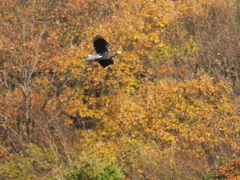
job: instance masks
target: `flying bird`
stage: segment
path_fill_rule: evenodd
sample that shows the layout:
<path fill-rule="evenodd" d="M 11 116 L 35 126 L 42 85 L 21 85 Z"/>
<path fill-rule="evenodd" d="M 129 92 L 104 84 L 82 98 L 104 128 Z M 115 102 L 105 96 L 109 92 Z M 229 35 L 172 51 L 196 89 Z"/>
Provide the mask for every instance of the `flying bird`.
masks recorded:
<path fill-rule="evenodd" d="M 87 60 L 86 58 L 85 62 L 97 61 L 101 66 L 105 68 L 106 67 L 109 65 L 114 64 L 113 57 L 119 54 L 121 54 L 121 51 L 118 51 L 110 52 L 109 45 L 110 43 L 104 39 L 100 36 L 98 35 L 93 39 L 93 43 L 95 50 L 97 54 L 95 55 L 89 54 Z"/>

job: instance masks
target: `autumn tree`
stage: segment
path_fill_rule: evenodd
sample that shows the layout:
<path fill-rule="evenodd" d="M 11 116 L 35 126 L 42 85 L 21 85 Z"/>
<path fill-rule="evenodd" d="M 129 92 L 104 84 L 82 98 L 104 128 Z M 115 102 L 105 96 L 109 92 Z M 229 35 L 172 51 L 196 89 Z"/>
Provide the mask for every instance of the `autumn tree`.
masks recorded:
<path fill-rule="evenodd" d="M 192 0 L 182 1 L 156 0 L 142 1 L 125 0 L 121 1 L 113 0 L 78 0 L 74 1 L 58 0 L 25 1 L 15 0 L 11 2 L 4 0 L 0 2 L 0 30 L 1 34 L 0 45 L 0 105 L 0 136 L 1 142 L 0 156 L 1 160 L 0 179 L 53 179 L 62 179 L 86 177 L 92 179 L 110 176 L 112 169 L 117 177 L 123 178 L 123 172 L 126 179 L 209 179 L 238 177 L 239 170 L 230 168 L 238 165 L 239 122 L 237 88 L 238 90 L 238 16 L 239 6 L 237 2 L 224 0 L 196 1 Z M 92 40 L 96 35 L 100 35 L 110 42 L 110 50 L 120 50 L 124 53 L 114 59 L 115 64 L 103 69 L 96 61 L 87 65 L 83 62 L 89 53 L 95 53 Z"/>

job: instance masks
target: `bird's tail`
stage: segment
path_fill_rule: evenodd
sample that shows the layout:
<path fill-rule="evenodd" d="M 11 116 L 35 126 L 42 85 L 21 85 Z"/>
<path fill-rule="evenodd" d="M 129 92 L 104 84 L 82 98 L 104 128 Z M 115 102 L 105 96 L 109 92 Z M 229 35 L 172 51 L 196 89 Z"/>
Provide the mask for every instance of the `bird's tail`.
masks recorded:
<path fill-rule="evenodd" d="M 83 61 L 87 63 L 90 62 L 95 59 L 97 59 L 103 57 L 99 54 L 94 55 L 90 54 L 89 54 L 87 59 L 86 59 Z"/>

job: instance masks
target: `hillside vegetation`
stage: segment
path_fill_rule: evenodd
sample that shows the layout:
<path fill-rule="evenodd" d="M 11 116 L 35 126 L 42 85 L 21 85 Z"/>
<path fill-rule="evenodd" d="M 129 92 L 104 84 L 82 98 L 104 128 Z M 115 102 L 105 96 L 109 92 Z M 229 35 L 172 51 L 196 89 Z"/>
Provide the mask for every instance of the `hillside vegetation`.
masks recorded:
<path fill-rule="evenodd" d="M 13 180 L 39 179 L 68 180 L 181 180 L 205 179 L 232 180 L 240 179 L 240 70 L 240 3 L 236 0 L 97 0 L 1 0 L 0 5 L 0 179 Z M 116 56 L 114 65 L 103 68 L 96 62 L 85 64 L 84 60 L 90 53 L 95 54 L 92 40 L 98 34 L 111 42 L 110 49 L 122 51 L 121 55 Z"/>

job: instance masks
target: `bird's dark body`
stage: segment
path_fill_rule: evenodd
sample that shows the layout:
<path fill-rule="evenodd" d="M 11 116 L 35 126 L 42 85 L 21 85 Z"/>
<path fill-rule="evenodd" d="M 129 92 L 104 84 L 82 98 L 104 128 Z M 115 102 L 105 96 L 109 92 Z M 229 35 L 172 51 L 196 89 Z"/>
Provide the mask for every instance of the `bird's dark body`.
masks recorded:
<path fill-rule="evenodd" d="M 113 58 L 111 58 L 117 55 L 117 52 L 112 52 L 106 51 L 102 54 L 100 55 L 103 57 L 96 59 L 98 60 L 95 60 L 99 62 L 101 66 L 105 67 L 109 65 L 114 64 Z"/>

